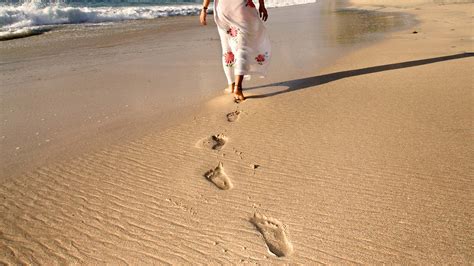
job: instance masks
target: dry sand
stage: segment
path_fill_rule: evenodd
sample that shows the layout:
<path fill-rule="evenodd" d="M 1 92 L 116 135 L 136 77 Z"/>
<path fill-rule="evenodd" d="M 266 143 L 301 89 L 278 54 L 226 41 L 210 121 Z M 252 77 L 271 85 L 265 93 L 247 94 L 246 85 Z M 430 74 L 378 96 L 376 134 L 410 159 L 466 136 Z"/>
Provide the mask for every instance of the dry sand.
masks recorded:
<path fill-rule="evenodd" d="M 412 30 L 393 33 L 384 41 L 352 53 L 313 75 L 303 78 L 296 72 L 293 79 L 246 90 L 249 100 L 236 106 L 227 95 L 215 98 L 194 118 L 159 133 L 152 133 L 136 140 L 109 146 L 101 151 L 46 166 L 13 179 L 6 180 L 0 187 L 2 202 L 0 206 L 0 261 L 7 263 L 108 263 L 112 264 L 139 263 L 248 263 L 271 264 L 296 263 L 325 263 L 474 264 L 473 247 L 472 126 L 473 57 L 473 49 L 471 4 L 424 4 L 402 10 L 416 15 L 420 23 Z"/>

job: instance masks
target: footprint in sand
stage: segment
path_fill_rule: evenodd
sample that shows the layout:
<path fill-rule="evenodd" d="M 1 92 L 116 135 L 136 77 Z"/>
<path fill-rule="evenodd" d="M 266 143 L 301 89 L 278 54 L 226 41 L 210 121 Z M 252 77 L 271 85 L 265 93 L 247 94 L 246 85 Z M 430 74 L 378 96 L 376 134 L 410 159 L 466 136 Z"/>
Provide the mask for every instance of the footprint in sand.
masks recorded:
<path fill-rule="evenodd" d="M 229 178 L 225 173 L 224 171 L 222 162 L 219 162 L 219 165 L 214 169 L 212 169 L 205 173 L 204 176 L 213 183 L 220 189 L 224 190 L 228 190 L 232 188 L 233 186 Z"/>
<path fill-rule="evenodd" d="M 290 255 L 293 251 L 293 247 L 288 237 L 286 230 L 281 222 L 273 218 L 268 218 L 264 215 L 257 213 L 256 212 L 250 221 L 254 225 L 262 235 L 270 251 L 277 256 L 281 257 Z"/>
<path fill-rule="evenodd" d="M 236 110 L 236 111 L 228 113 L 226 116 L 228 121 L 230 122 L 234 122 L 238 120 L 239 118 L 239 116 L 241 112 L 238 110 Z"/>
<path fill-rule="evenodd" d="M 208 148 L 215 150 L 221 150 L 227 142 L 227 137 L 223 134 L 217 134 L 205 139 L 200 141 L 198 144 L 203 147 Z"/>

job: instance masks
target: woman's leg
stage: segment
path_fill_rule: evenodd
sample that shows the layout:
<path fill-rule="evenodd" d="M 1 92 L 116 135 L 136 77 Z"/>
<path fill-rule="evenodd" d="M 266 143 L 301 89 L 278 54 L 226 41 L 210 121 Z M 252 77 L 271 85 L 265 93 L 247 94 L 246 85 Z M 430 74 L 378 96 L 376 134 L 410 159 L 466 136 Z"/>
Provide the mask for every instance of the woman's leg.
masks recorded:
<path fill-rule="evenodd" d="M 218 28 L 218 31 L 220 38 L 222 50 L 223 55 L 222 58 L 223 69 L 227 79 L 228 84 L 228 88 L 229 88 L 231 93 L 235 92 L 234 91 L 234 83 L 235 85 L 234 76 L 234 68 L 233 64 L 229 64 L 226 60 L 226 58 L 224 54 L 230 51 L 231 51 L 231 49 L 228 38 L 227 34 L 222 29 Z"/>
<path fill-rule="evenodd" d="M 223 60 L 223 66 L 225 74 L 227 79 L 228 84 L 228 88 L 232 94 L 235 90 L 235 82 L 233 78 L 234 77 L 233 68 L 234 67 L 228 66 L 227 67 L 225 60 Z"/>
<path fill-rule="evenodd" d="M 236 100 L 245 100 L 245 96 L 244 96 L 242 91 L 243 75 L 236 75 L 235 78 L 235 84 L 233 93 Z"/>

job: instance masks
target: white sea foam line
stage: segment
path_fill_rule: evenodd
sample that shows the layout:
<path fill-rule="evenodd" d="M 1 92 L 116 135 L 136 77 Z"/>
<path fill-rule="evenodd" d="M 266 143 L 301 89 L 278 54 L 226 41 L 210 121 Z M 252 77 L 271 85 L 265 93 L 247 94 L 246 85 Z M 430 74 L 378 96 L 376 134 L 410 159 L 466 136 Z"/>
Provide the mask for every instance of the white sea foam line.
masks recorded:
<path fill-rule="evenodd" d="M 0 5 L 0 36 L 20 33 L 40 27 L 48 25 L 69 24 L 96 23 L 111 22 L 127 20 L 150 19 L 171 16 L 177 16 L 196 15 L 200 12 L 201 4 L 185 5 L 157 6 L 119 7 L 74 7 L 62 5 L 44 5 L 38 0 L 34 0 L 18 6 L 8 5 Z M 276 7 L 296 5 L 316 2 L 316 0 L 267 0 L 266 4 L 268 8 Z"/>

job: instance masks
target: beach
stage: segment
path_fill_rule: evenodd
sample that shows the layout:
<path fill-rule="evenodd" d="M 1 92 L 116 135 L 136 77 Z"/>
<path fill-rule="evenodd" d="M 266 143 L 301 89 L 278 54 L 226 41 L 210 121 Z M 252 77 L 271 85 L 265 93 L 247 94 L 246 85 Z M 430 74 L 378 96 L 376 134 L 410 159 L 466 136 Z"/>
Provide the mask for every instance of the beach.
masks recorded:
<path fill-rule="evenodd" d="M 44 35 L 34 36 L 36 45 L 28 47 L 27 39 L 13 40 L 12 47 L 2 46 L 2 172 L 0 190 L 0 262 L 10 264 L 379 264 L 473 264 L 473 255 L 472 122 L 473 68 L 472 3 L 422 2 L 395 5 L 392 1 L 351 0 L 351 5 L 332 6 L 333 1 L 271 9 L 268 27 L 275 56 L 267 79 L 254 79 L 243 85 L 247 101 L 237 104 L 224 92 L 225 80 L 218 57 L 220 50 L 215 24 L 199 27 L 196 17 L 170 18 L 155 28 L 157 21 L 139 22 L 125 34 L 120 26 L 111 26 L 110 35 L 64 36 L 64 41 L 51 44 Z M 77 52 L 68 52 L 72 44 Z"/>

